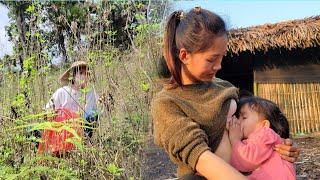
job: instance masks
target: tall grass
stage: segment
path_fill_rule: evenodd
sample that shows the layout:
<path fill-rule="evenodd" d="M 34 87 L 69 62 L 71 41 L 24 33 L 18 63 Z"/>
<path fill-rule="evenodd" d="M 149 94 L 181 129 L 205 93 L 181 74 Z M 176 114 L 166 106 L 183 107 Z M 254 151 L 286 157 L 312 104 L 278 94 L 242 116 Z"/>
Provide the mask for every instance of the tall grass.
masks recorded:
<path fill-rule="evenodd" d="M 24 61 L 24 72 L 3 71 L 1 84 L 0 99 L 0 179 L 33 179 L 37 178 L 64 179 L 141 179 L 141 158 L 143 154 L 145 138 L 149 131 L 149 107 L 154 85 L 152 80 L 156 73 L 156 65 L 161 55 L 160 23 L 146 22 L 136 30 L 132 47 L 124 50 L 116 48 L 110 43 L 102 49 L 94 47 L 87 47 L 79 45 L 79 51 L 69 53 L 73 60 L 84 60 L 88 62 L 90 67 L 92 80 L 91 86 L 99 95 L 99 118 L 98 125 L 95 129 L 91 142 L 83 137 L 74 151 L 61 158 L 54 157 L 49 154 L 39 155 L 37 151 L 36 142 L 42 141 L 31 134 L 31 130 L 40 129 L 51 125 L 43 108 L 54 91 L 62 86 L 58 80 L 59 75 L 66 70 L 65 66 L 58 67 L 48 66 L 46 57 L 38 56 L 36 51 L 30 54 Z M 84 32 L 92 33 L 96 32 L 93 27 Z M 45 127 L 44 122 L 49 123 Z"/>

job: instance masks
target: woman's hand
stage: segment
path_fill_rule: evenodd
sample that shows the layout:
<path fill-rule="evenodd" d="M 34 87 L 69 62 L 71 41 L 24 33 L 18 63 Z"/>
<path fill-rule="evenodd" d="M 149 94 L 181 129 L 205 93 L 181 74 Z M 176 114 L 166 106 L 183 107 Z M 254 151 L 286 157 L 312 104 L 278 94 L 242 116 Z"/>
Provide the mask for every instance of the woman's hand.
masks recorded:
<path fill-rule="evenodd" d="M 275 150 L 280 154 L 281 158 L 289 162 L 294 163 L 299 155 L 300 154 L 301 148 L 299 147 L 297 147 L 296 143 L 292 143 L 294 142 L 290 139 L 285 139 L 284 142 L 284 144 L 279 144 L 275 145 Z"/>

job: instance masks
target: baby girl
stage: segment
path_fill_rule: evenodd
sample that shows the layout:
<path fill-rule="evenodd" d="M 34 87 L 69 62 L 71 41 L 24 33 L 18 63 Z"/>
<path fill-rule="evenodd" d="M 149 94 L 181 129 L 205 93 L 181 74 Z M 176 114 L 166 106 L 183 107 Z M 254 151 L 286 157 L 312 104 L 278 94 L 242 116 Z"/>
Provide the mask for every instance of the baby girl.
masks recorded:
<path fill-rule="evenodd" d="M 282 159 L 278 153 L 273 149 L 276 144 L 282 144 L 282 138 L 289 138 L 289 127 L 287 119 L 276 104 L 268 100 L 257 97 L 247 97 L 240 100 L 236 114 L 239 120 L 233 119 L 232 118 L 229 124 L 229 137 L 232 145 L 231 160 L 231 165 L 241 172 L 252 172 L 248 177 L 250 179 L 268 180 L 272 179 L 283 180 L 292 180 L 296 179 L 295 169 L 292 163 L 289 162 Z"/>

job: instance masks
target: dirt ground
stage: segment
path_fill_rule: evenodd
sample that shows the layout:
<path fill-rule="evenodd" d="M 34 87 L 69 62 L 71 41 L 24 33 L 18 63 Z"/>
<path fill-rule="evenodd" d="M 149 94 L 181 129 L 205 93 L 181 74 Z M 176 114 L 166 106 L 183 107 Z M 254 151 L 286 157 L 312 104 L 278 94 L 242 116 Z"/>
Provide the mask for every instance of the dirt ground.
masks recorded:
<path fill-rule="evenodd" d="M 309 179 L 315 179 L 319 180 L 320 178 L 320 135 L 316 135 L 318 136 L 300 138 L 296 138 L 296 141 L 301 148 L 302 148 L 302 152 L 296 163 L 297 179 Z"/>
<path fill-rule="evenodd" d="M 316 180 L 320 179 L 320 135 L 314 136 L 315 135 L 296 138 L 294 139 L 302 149 L 300 156 L 295 164 L 296 164 L 297 180 Z M 145 153 L 145 158 L 143 162 L 143 173 L 142 179 L 147 180 L 157 180 L 170 179 L 175 178 L 175 165 L 171 163 L 169 159 L 164 151 L 154 144 L 151 137 L 148 142 L 148 149 Z"/>

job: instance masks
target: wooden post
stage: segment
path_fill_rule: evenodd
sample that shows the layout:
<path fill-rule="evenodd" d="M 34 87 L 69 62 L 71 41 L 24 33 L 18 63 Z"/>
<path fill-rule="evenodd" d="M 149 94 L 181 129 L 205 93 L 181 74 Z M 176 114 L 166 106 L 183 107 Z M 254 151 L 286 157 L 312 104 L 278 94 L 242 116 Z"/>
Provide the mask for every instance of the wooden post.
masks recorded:
<path fill-rule="evenodd" d="M 258 88 L 257 90 L 258 86 L 257 88 L 257 83 L 255 82 L 253 82 L 253 87 L 254 95 L 257 96 L 258 94 Z"/>

